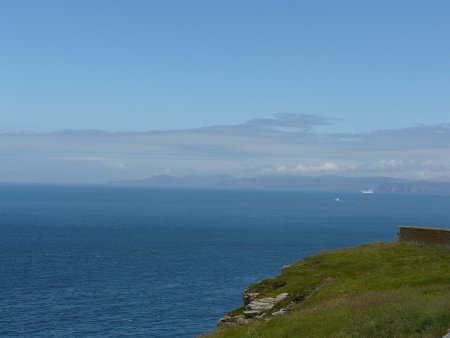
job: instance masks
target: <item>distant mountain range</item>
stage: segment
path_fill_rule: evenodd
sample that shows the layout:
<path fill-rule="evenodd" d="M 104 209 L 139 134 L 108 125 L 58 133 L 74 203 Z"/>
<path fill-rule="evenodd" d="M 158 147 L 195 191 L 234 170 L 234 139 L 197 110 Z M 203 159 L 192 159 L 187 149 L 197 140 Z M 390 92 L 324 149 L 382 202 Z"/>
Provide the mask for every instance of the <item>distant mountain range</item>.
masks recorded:
<path fill-rule="evenodd" d="M 415 180 L 409 180 L 386 177 L 354 177 L 330 176 L 261 176 L 246 178 L 237 178 L 227 175 L 218 175 L 208 176 L 194 175 L 178 176 L 160 175 L 138 180 L 109 182 L 113 184 L 126 185 L 135 185 L 153 187 L 190 188 L 210 188 L 233 189 L 270 190 L 320 191 L 360 191 L 366 189 L 371 189 L 377 192 L 424 193 L 450 193 L 450 180 L 435 181 Z"/>

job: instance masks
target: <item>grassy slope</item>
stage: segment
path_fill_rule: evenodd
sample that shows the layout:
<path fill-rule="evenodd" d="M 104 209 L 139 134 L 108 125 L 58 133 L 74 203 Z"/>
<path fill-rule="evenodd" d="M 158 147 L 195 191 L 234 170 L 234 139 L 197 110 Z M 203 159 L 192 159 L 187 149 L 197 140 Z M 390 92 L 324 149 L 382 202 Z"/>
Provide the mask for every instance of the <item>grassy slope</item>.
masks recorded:
<path fill-rule="evenodd" d="M 305 297 L 289 314 L 273 318 L 269 321 L 215 333 L 217 337 L 387 337 L 442 337 L 450 326 L 450 251 L 435 246 L 404 243 L 374 243 L 343 250 L 322 253 L 302 260 L 285 269 L 281 276 L 265 280 L 250 287 L 265 296 L 271 296 L 287 292 L 298 299 Z"/>

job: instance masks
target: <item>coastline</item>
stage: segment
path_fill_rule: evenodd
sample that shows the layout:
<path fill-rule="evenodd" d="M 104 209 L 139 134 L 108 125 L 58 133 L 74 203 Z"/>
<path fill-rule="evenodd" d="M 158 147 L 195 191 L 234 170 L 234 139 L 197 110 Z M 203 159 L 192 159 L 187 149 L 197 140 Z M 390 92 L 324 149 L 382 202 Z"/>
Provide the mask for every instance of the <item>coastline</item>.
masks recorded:
<path fill-rule="evenodd" d="M 364 244 L 353 248 L 322 252 L 284 267 L 281 275 L 266 279 L 247 288 L 243 294 L 243 306 L 228 313 L 219 320 L 216 331 L 205 335 L 205 337 L 237 337 L 264 336 L 304 336 L 306 331 L 309 337 L 323 337 L 332 332 L 346 332 L 350 334 L 357 332 L 368 337 L 384 337 L 383 332 L 398 337 L 441 337 L 445 335 L 450 325 L 450 251 L 441 246 L 408 242 Z M 392 318 L 384 324 L 388 313 Z M 415 299 L 411 299 L 410 294 L 417 295 Z M 410 317 L 406 322 L 404 316 Z M 369 321 L 368 313 L 372 316 Z"/>

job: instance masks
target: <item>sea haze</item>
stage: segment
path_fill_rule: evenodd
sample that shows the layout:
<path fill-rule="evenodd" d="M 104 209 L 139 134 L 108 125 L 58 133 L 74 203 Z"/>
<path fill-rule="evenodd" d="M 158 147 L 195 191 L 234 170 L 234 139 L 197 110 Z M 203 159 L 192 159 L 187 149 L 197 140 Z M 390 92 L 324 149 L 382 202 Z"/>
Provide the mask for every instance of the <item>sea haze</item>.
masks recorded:
<path fill-rule="evenodd" d="M 134 187 L 88 186 L 0 185 L 0 336 L 67 337 L 89 336 L 190 337 L 214 329 L 216 321 L 228 311 L 242 304 L 242 292 L 247 285 L 280 272 L 282 266 L 319 251 L 349 246 L 372 241 L 389 241 L 395 239 L 398 224 L 450 227 L 450 195 L 406 194 L 373 194 L 322 192 L 291 192 L 173 189 L 154 189 Z"/>

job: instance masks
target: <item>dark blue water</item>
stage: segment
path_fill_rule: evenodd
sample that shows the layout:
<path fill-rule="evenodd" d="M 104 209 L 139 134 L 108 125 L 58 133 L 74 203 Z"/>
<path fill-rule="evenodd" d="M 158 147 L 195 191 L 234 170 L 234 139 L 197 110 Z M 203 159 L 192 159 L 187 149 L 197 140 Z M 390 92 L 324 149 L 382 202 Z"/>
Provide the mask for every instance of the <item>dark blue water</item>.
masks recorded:
<path fill-rule="evenodd" d="M 247 285 L 269 276 L 279 274 L 281 266 L 322 250 L 349 246 L 370 241 L 389 241 L 395 239 L 398 224 L 440 226 L 450 226 L 450 196 L 404 194 L 358 194 L 185 190 L 153 190 L 149 189 L 84 186 L 43 186 L 1 185 L 0 190 L 0 336 L 65 337 L 89 336 L 190 337 L 213 329 L 217 320 L 228 311 L 241 305 L 241 293 Z M 339 196 L 342 202 L 334 201 Z"/>

